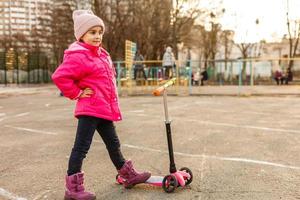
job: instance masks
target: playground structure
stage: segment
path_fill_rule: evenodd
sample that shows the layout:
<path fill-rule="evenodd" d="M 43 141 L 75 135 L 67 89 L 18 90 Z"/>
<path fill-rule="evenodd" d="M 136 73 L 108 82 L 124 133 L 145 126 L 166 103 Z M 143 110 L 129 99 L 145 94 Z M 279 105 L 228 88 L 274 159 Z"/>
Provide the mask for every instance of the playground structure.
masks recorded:
<path fill-rule="evenodd" d="M 195 60 L 185 61 L 185 62 L 177 60 L 176 65 L 177 67 L 173 69 L 174 78 L 177 79 L 175 87 L 170 88 L 169 94 L 191 94 L 194 87 L 200 86 L 200 79 L 197 84 L 194 79 L 194 76 L 197 71 L 201 73 L 205 68 L 208 75 L 208 80 L 204 81 L 204 85 L 225 86 L 223 85 L 243 87 L 244 86 L 267 85 L 275 85 L 274 74 L 276 69 L 280 67 L 282 71 L 286 71 L 288 63 L 290 59 L 284 58 L 279 59 L 277 58 L 270 58 L 268 59 L 248 59 L 244 60 L 242 59 L 223 61 L 225 60 L 218 60 L 207 62 Z M 148 60 L 144 61 L 132 61 L 132 68 L 127 68 L 124 61 L 114 62 L 117 73 L 118 90 L 120 95 L 133 95 L 150 94 L 152 90 L 163 82 L 167 80 L 165 76 L 165 70 L 162 66 L 162 61 L 152 60 Z M 292 70 L 293 74 L 293 80 L 291 80 L 289 84 L 296 85 L 300 83 L 300 59 L 294 59 L 294 66 Z M 142 73 L 137 74 L 137 79 L 133 79 L 134 68 L 135 64 L 143 64 L 143 69 L 146 75 L 146 80 L 142 75 Z"/>
<path fill-rule="evenodd" d="M 177 79 L 175 87 L 170 88 L 169 94 L 176 94 L 189 95 L 193 94 L 196 87 L 200 85 L 201 80 L 201 76 L 195 76 L 196 73 L 201 74 L 205 69 L 209 78 L 203 82 L 204 85 L 223 86 L 237 86 L 240 88 L 244 86 L 271 85 L 276 85 L 274 78 L 275 69 L 281 68 L 285 73 L 291 60 L 293 63 L 292 71 L 293 79 L 288 83 L 294 85 L 299 85 L 300 81 L 300 58 L 258 58 L 240 59 L 218 60 L 176 60 L 176 67 L 173 68 L 173 77 L 165 77 L 165 71 L 161 60 L 154 60 L 134 61 L 134 57 L 137 47 L 135 43 L 127 41 L 125 45 L 125 61 L 114 61 L 114 66 L 117 73 L 117 83 L 119 95 L 149 95 L 153 89 L 168 79 L 173 78 Z M 29 53 L 10 50 L 4 52 L 0 52 L 0 85 L 23 84 L 38 84 L 51 83 L 51 75 L 58 65 L 53 63 L 48 55 L 44 53 Z M 134 79 L 134 74 L 136 65 L 144 66 L 136 74 L 136 79 Z"/>

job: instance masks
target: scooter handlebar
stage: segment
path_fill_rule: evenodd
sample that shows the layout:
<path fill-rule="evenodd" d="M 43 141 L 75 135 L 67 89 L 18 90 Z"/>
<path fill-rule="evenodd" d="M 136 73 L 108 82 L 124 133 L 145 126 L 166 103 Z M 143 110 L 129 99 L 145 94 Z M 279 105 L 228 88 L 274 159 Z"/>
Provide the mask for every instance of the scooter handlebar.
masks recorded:
<path fill-rule="evenodd" d="M 158 96 L 168 87 L 173 86 L 171 85 L 175 84 L 176 80 L 176 78 L 172 78 L 172 79 L 168 81 L 163 85 L 154 90 L 153 93 L 154 96 Z"/>

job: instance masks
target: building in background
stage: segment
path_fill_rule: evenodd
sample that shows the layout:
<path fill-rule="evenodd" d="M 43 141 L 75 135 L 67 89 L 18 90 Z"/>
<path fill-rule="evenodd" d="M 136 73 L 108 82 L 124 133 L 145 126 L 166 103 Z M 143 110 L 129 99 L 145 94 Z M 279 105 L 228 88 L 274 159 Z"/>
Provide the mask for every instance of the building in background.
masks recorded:
<path fill-rule="evenodd" d="M 48 0 L 20 0 L 16 1 L 6 0 L 2 0 L 0 3 L 0 39 L 3 45 L 1 45 L 1 48 L 14 47 L 23 48 L 27 48 L 34 39 L 33 35 L 36 31 L 36 30 L 44 28 L 47 29 L 47 27 L 41 27 L 39 23 L 39 18 L 41 15 L 45 19 L 51 20 L 51 13 L 49 8 L 52 4 L 52 2 Z M 47 48 L 47 44 L 42 44 L 45 45 Z M 4 40 L 6 44 L 3 44 Z"/>
<path fill-rule="evenodd" d="M 76 2 L 76 9 L 84 9 L 93 10 L 93 0 L 75 0 Z"/>
<path fill-rule="evenodd" d="M 79 9 L 92 9 L 92 0 L 20 0 L 16 1 L 8 0 L 0 0 L 0 50 L 11 48 L 26 49 L 36 48 L 37 44 L 42 49 L 47 49 L 51 48 L 51 45 L 47 38 L 42 36 L 44 32 L 51 32 L 51 27 L 52 13 L 54 8 L 62 7 L 68 3 L 72 10 Z"/>
<path fill-rule="evenodd" d="M 54 65 L 56 65 L 54 58 L 56 35 L 53 36 L 54 27 L 59 30 L 58 20 L 56 20 L 61 18 L 61 24 L 63 24 L 67 15 L 70 22 L 71 20 L 72 11 L 76 9 L 92 9 L 91 0 L 8 0 L 0 0 L 0 83 L 33 83 L 48 82 L 50 79 L 51 72 Z M 73 40 L 73 26 L 68 23 L 66 30 L 71 25 L 69 40 Z M 68 11 L 64 13 L 58 10 Z M 65 42 L 70 42 L 69 41 L 64 38 Z"/>

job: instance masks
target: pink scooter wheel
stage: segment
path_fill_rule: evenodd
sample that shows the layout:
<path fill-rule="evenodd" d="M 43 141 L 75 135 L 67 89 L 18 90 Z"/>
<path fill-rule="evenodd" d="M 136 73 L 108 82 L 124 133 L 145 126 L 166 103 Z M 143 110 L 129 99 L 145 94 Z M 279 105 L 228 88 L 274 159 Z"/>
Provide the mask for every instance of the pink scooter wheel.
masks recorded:
<path fill-rule="evenodd" d="M 162 184 L 162 186 L 165 192 L 170 193 L 174 192 L 174 191 L 177 187 L 178 186 L 178 182 L 175 176 L 171 174 L 172 175 L 168 175 L 164 177 Z"/>
<path fill-rule="evenodd" d="M 184 177 L 185 183 L 185 185 L 189 185 L 192 181 L 193 179 L 193 175 L 192 171 L 188 168 L 187 167 L 183 167 L 178 171 L 182 171 L 187 173 L 191 176 L 189 177 Z"/>

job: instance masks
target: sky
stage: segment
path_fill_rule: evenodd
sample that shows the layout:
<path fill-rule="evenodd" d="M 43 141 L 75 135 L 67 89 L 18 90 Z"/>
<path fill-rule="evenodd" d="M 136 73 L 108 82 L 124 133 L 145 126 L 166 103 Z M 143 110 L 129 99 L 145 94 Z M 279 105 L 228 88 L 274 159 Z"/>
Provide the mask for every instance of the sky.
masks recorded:
<path fill-rule="evenodd" d="M 222 29 L 227 30 L 225 29 L 235 30 L 235 42 L 257 42 L 264 39 L 270 42 L 273 41 L 278 41 L 282 38 L 284 34 L 287 34 L 287 23 L 286 19 L 287 7 L 289 12 L 289 18 L 292 20 L 300 20 L 300 0 L 204 0 L 200 4 L 201 8 L 203 6 L 214 9 L 216 5 L 220 5 L 220 1 L 222 7 L 225 8 L 225 12 L 223 16 L 219 21 L 222 25 Z M 259 19 L 259 23 L 258 25 L 255 23 L 256 19 Z M 289 7 L 286 6 L 289 2 Z"/>

